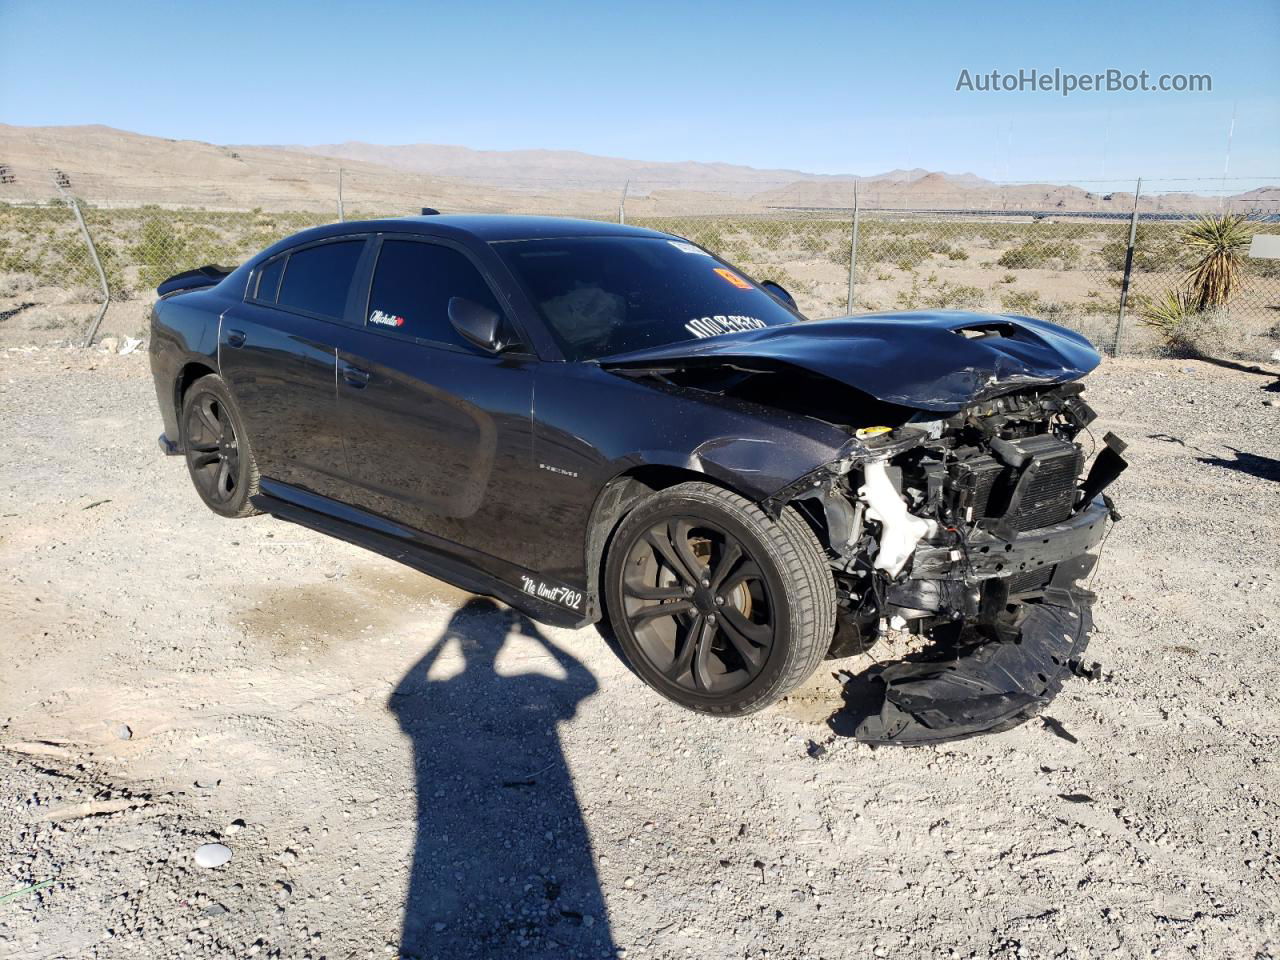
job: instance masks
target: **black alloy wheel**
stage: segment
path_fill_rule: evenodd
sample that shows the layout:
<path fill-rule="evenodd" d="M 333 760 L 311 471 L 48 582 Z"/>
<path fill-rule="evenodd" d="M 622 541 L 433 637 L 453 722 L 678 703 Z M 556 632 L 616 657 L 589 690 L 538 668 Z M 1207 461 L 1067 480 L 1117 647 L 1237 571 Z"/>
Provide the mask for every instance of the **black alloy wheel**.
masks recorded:
<path fill-rule="evenodd" d="M 622 589 L 626 620 L 641 652 L 668 680 L 688 691 L 701 694 L 736 693 L 760 675 L 774 644 L 775 628 L 770 591 L 756 560 L 735 536 L 705 520 L 690 515 L 659 519 L 636 540 L 626 561 Z"/>
<path fill-rule="evenodd" d="M 200 497 L 210 509 L 224 516 L 241 517 L 257 513 L 248 500 L 257 493 L 258 472 L 236 409 L 223 381 L 215 375 L 208 375 L 192 384 L 183 400 L 183 444 L 191 479 Z"/>
<path fill-rule="evenodd" d="M 635 672 L 659 693 L 693 710 L 724 715 L 741 715 L 772 703 L 812 673 L 829 647 L 834 630 L 835 590 L 823 551 L 806 523 L 790 510 L 774 520 L 756 505 L 730 491 L 706 483 L 690 482 L 653 493 L 631 509 L 615 531 L 606 556 L 605 593 L 611 630 Z"/>

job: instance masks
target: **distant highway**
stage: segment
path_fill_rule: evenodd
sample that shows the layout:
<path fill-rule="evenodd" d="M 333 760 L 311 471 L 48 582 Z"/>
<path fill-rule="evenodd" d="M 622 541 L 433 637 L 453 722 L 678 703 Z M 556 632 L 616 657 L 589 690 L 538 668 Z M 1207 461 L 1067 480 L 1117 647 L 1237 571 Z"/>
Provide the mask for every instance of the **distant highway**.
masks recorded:
<path fill-rule="evenodd" d="M 1132 213 L 1123 211 L 1096 211 L 1044 210 L 945 208 L 926 208 L 860 207 L 861 214 L 895 214 L 907 216 L 927 215 L 957 217 L 1025 218 L 1036 219 L 1087 219 L 1113 221 L 1128 221 Z M 1145 221 L 1189 221 L 1205 214 L 1199 213 L 1139 210 L 1139 219 Z M 801 206 L 772 206 L 768 209 L 783 212 L 796 212 L 852 215 L 852 208 Z M 1251 220 L 1261 222 L 1280 222 L 1280 213 L 1249 210 L 1231 212 L 1245 213 Z"/>

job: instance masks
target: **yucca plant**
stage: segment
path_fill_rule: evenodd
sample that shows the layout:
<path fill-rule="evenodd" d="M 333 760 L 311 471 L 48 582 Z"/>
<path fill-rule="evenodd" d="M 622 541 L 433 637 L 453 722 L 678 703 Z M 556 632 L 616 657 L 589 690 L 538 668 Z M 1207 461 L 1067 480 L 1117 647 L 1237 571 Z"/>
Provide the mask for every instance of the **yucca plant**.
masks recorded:
<path fill-rule="evenodd" d="M 1155 298 L 1141 298 L 1138 311 L 1140 320 L 1143 324 L 1158 329 L 1168 339 L 1187 323 L 1188 319 L 1197 312 L 1192 305 L 1192 295 L 1180 288 L 1167 289 L 1162 295 Z"/>
<path fill-rule="evenodd" d="M 1140 322 L 1157 330 L 1166 348 L 1177 354 L 1202 355 L 1206 347 L 1213 349 L 1222 339 L 1224 317 L 1217 310 L 1201 311 L 1197 306 L 1194 292 L 1174 287 L 1155 298 L 1139 298 L 1137 310 Z"/>
<path fill-rule="evenodd" d="M 1203 216 L 1181 233 L 1181 241 L 1197 259 L 1185 279 L 1195 311 L 1201 311 L 1225 305 L 1242 282 L 1243 257 L 1252 237 L 1252 232 L 1244 215 Z"/>

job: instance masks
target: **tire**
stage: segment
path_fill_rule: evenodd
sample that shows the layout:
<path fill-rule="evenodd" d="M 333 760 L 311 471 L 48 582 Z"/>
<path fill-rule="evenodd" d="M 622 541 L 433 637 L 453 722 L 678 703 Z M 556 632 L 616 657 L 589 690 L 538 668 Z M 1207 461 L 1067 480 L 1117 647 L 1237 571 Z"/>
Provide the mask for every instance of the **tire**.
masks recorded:
<path fill-rule="evenodd" d="M 633 670 L 662 696 L 699 713 L 737 717 L 765 708 L 809 677 L 823 660 L 834 636 L 836 603 L 834 584 L 823 550 L 809 526 L 793 511 L 786 509 L 776 522 L 755 504 L 730 491 L 702 482 L 688 482 L 656 492 L 642 499 L 619 523 L 605 557 L 605 596 L 609 626 Z"/>
<path fill-rule="evenodd" d="M 259 473 L 239 410 L 224 381 L 215 374 L 209 374 L 193 382 L 183 397 L 180 426 L 187 467 L 196 491 L 209 509 L 225 517 L 242 518 L 260 514 L 250 501 L 259 491 Z"/>

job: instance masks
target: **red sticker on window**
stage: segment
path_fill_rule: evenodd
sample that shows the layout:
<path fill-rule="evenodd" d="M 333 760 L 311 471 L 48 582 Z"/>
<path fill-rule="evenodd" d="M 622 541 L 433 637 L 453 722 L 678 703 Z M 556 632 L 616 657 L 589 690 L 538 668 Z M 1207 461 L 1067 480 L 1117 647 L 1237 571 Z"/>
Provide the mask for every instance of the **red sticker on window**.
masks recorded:
<path fill-rule="evenodd" d="M 747 290 L 752 289 L 750 283 L 743 278 L 727 268 L 714 268 L 714 272 L 721 276 L 727 281 L 737 288 Z"/>
<path fill-rule="evenodd" d="M 403 317 L 398 315 L 390 314 L 380 310 L 374 310 L 369 318 L 369 323 L 379 325 L 396 327 L 400 327 L 404 325 L 405 321 Z"/>

